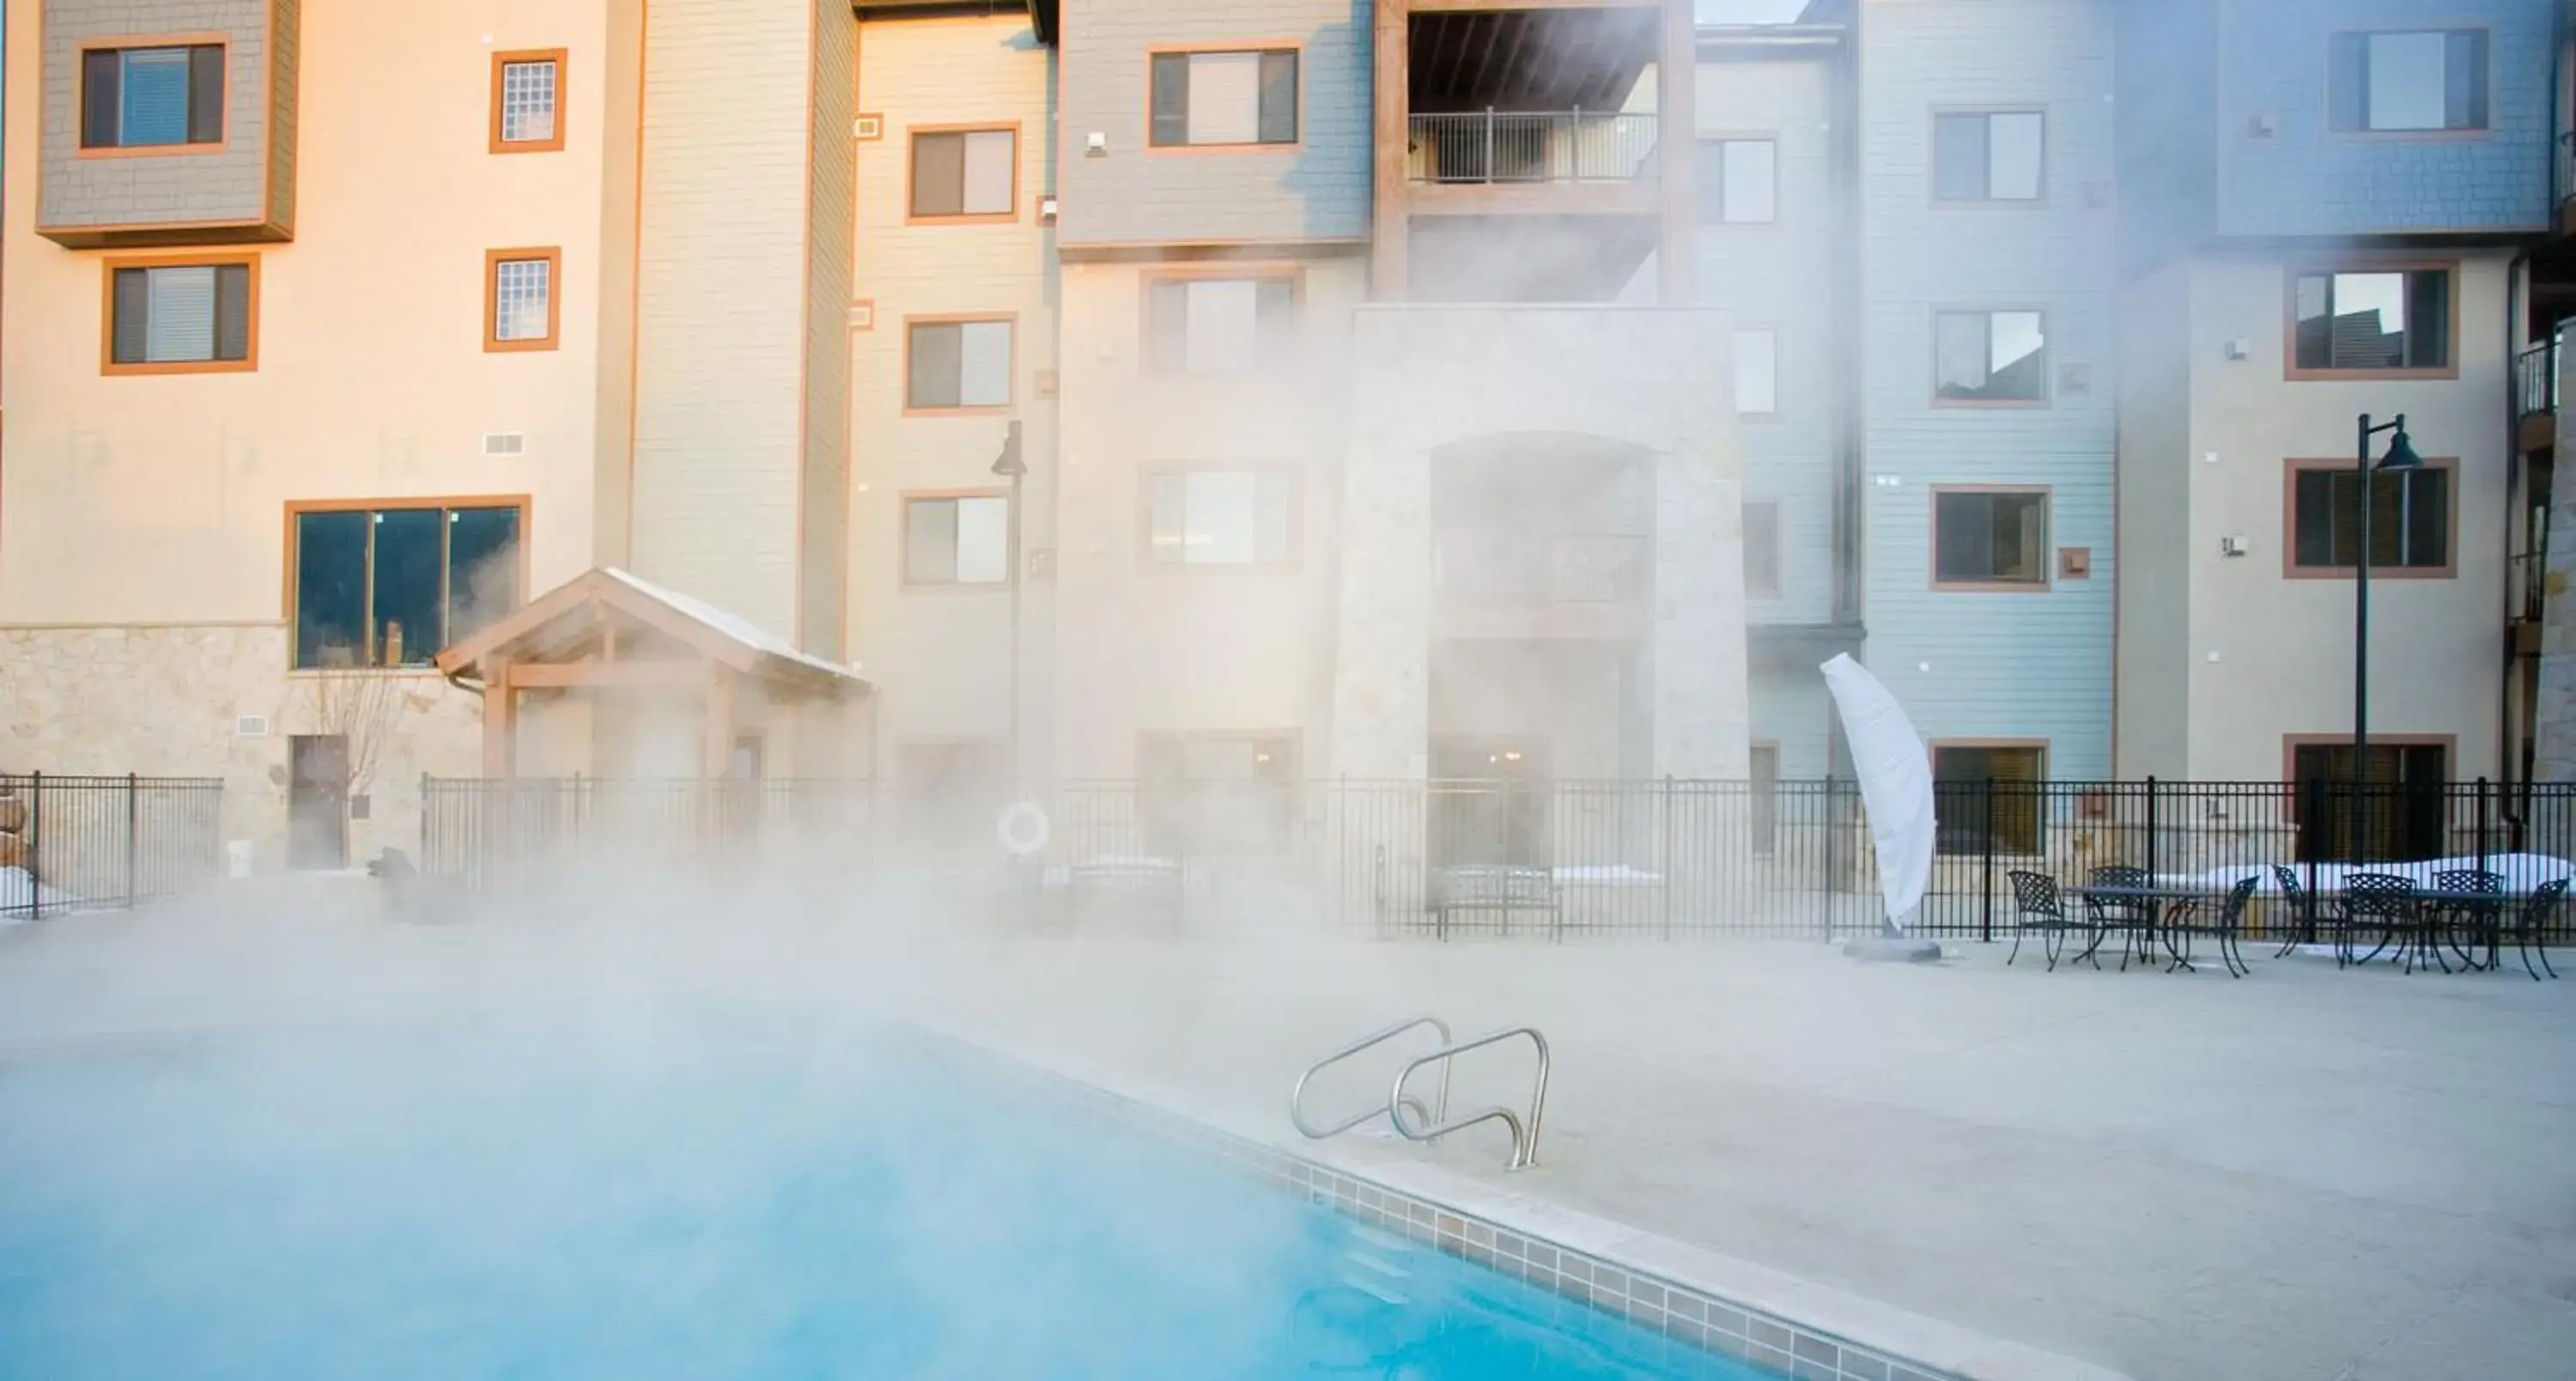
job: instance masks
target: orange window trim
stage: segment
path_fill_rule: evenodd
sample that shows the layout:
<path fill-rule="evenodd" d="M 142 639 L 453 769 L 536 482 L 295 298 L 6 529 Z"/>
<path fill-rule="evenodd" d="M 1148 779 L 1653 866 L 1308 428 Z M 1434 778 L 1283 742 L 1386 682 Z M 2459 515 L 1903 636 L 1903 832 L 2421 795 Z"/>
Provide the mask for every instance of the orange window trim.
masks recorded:
<path fill-rule="evenodd" d="M 2043 594 L 2053 591 L 2054 549 L 2055 541 L 2053 491 L 2049 486 L 1998 484 L 1933 485 L 1928 530 L 1931 539 L 1928 560 L 1931 589 L 1937 592 Z M 1943 581 L 1939 574 L 1939 553 L 1940 498 L 1955 494 L 2037 494 L 2042 500 L 2041 578 L 2034 581 Z M 1992 743 L 1956 742 L 1954 746 L 2020 746 L 2018 741 L 1999 740 Z"/>
<path fill-rule="evenodd" d="M 2461 260 L 2453 259 L 2400 258 L 2381 260 L 2360 257 L 2343 259 L 2312 259 L 2291 262 L 2283 278 L 2283 363 L 2285 380 L 2363 382 L 2457 380 L 2460 371 L 2462 295 Z M 2305 277 L 2379 273 L 2416 273 L 2441 272 L 2448 276 L 2447 365 L 2437 368 L 2354 369 L 2350 368 L 2303 368 L 2298 365 L 2298 282 Z"/>
<path fill-rule="evenodd" d="M 102 262 L 102 306 L 100 344 L 101 374 L 111 376 L 254 372 L 258 365 L 260 334 L 261 255 L 235 252 L 109 257 Z M 114 357 L 115 276 L 120 269 L 135 268 L 238 266 L 248 267 L 246 331 L 247 347 L 243 360 L 222 360 L 118 363 Z"/>
<path fill-rule="evenodd" d="M 77 158 L 96 159 L 209 155 L 227 151 L 232 131 L 232 35 L 222 32 L 195 32 L 191 33 L 105 36 L 81 41 L 75 65 L 76 76 L 86 68 L 85 56 L 91 51 L 206 46 L 221 47 L 224 90 L 221 96 L 225 141 L 148 146 L 91 148 L 78 145 L 78 128 L 73 133 Z M 80 97 L 76 91 L 74 119 L 79 120 Z"/>
<path fill-rule="evenodd" d="M 455 495 L 287 501 L 283 506 L 281 560 L 281 618 L 288 634 L 288 668 L 295 671 L 299 565 L 298 518 L 307 513 L 486 508 L 512 508 L 518 512 L 517 585 L 521 604 L 528 599 L 533 502 L 529 494 Z M 435 668 L 357 668 L 396 674 L 435 674 Z"/>
<path fill-rule="evenodd" d="M 2297 481 L 2302 474 L 2313 472 L 2352 474 L 2356 463 L 2351 459 L 2300 457 L 2285 462 L 2282 496 L 2282 576 L 2289 580 L 2354 580 L 2356 567 L 2301 565 L 2297 558 Z M 2458 457 L 2424 457 L 2421 470 L 2447 472 L 2445 562 L 2437 567 L 2397 567 L 2371 563 L 2372 580 L 2449 580 L 2457 577 L 2459 561 L 2459 523 L 2461 500 Z"/>
<path fill-rule="evenodd" d="M 899 530 L 896 546 L 898 557 L 898 588 L 907 591 L 956 591 L 983 592 L 1005 590 L 1012 584 L 1008 578 L 1009 562 L 1025 559 L 1015 551 L 1006 553 L 1006 579 L 995 582 L 965 582 L 954 578 L 944 581 L 920 581 L 911 577 L 910 508 L 912 502 L 973 499 L 1000 499 L 1006 504 L 1007 520 L 1015 531 L 1020 517 L 1010 505 L 1011 491 L 1008 487 L 981 487 L 928 488 L 903 490 L 897 495 L 896 513 Z"/>
<path fill-rule="evenodd" d="M 903 318 L 902 369 L 898 384 L 903 402 L 902 415 L 911 417 L 987 416 L 1008 414 L 1016 406 L 1020 340 L 1018 312 L 971 312 L 908 315 Z M 917 407 L 912 404 L 910 390 L 913 327 L 920 325 L 993 323 L 1009 324 L 1011 340 L 1004 401 L 999 404 Z"/>
<path fill-rule="evenodd" d="M 560 246 L 487 249 L 483 275 L 484 297 L 484 351 L 491 353 L 556 350 L 560 345 L 559 332 L 563 291 Z M 548 263 L 548 318 L 545 336 L 535 339 L 502 340 L 497 336 L 498 270 L 503 263 L 541 261 Z"/>
<path fill-rule="evenodd" d="M 904 225 L 923 226 L 1017 223 L 1020 219 L 1021 164 L 1023 152 L 1023 132 L 1020 122 L 968 122 L 912 125 L 906 128 L 905 150 Z M 943 215 L 921 215 L 913 212 L 913 170 L 919 136 L 930 134 L 964 134 L 1006 132 L 1012 136 L 1010 209 L 1004 212 Z"/>
<path fill-rule="evenodd" d="M 568 88 L 568 49 L 498 51 L 492 55 L 490 70 L 488 151 L 496 155 L 560 151 L 565 147 L 566 95 Z M 504 140 L 503 135 L 504 70 L 510 64 L 550 62 L 555 68 L 553 133 L 550 138 L 541 140 Z"/>

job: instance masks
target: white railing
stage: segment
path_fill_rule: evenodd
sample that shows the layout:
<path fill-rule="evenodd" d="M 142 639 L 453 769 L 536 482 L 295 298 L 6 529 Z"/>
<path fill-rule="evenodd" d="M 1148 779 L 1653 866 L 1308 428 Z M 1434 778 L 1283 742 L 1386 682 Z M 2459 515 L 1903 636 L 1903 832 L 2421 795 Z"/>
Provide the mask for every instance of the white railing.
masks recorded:
<path fill-rule="evenodd" d="M 1513 112 L 1491 110 L 1456 114 L 1418 114 L 1410 117 L 1409 180 L 1418 183 L 1485 184 L 1526 184 L 1630 181 L 1653 178 L 1656 172 L 1657 118 L 1653 113 Z"/>

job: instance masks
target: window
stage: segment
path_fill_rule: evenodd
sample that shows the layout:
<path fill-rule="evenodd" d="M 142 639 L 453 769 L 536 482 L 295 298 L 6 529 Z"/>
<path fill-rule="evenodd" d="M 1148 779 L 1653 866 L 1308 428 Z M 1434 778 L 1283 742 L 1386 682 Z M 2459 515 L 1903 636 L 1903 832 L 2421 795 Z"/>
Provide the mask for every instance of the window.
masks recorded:
<path fill-rule="evenodd" d="M 2045 116 L 2038 112 L 1938 113 L 1934 118 L 1934 197 L 1942 201 L 2036 201 L 2043 196 L 2044 181 Z"/>
<path fill-rule="evenodd" d="M 425 666 L 441 649 L 514 609 L 521 598 L 519 552 L 524 502 L 290 507 L 293 663 L 297 668 Z"/>
<path fill-rule="evenodd" d="M 1769 139 L 1703 140 L 1699 146 L 1698 192 L 1700 224 L 1767 223 L 1776 220 L 1776 143 Z"/>
<path fill-rule="evenodd" d="M 2330 41 L 2330 126 L 2336 132 L 2407 133 L 2486 130 L 2489 126 L 2488 35 L 2484 30 L 2337 33 Z"/>
<path fill-rule="evenodd" d="M 906 583 L 921 585 L 1001 585 L 1009 581 L 1009 500 L 1001 494 L 977 494 L 906 497 L 904 504 L 905 523 L 904 554 Z"/>
<path fill-rule="evenodd" d="M 491 153 L 558 151 L 564 147 L 562 111 L 566 51 L 556 50 L 495 53 L 493 59 L 489 146 Z"/>
<path fill-rule="evenodd" d="M 1151 60 L 1151 142 L 1152 147 L 1286 145 L 1298 142 L 1298 53 L 1293 49 L 1153 54 Z"/>
<path fill-rule="evenodd" d="M 2297 826 L 2297 861 L 2422 861 L 2450 854 L 2445 804 L 2449 743 L 2374 736 L 2367 753 L 2367 770 L 2357 793 L 2353 779 L 2354 752 L 2349 737 L 2295 738 L 2289 741 L 2293 784 L 2292 814 Z"/>
<path fill-rule="evenodd" d="M 87 49 L 83 51 L 80 144 L 83 150 L 202 150 L 219 148 L 225 143 L 226 49 L 221 43 L 171 46 Z"/>
<path fill-rule="evenodd" d="M 1007 407 L 1012 399 L 1013 323 L 1009 318 L 970 320 L 918 320 L 907 322 L 907 410 L 932 411 Z"/>
<path fill-rule="evenodd" d="M 1765 416 L 1777 413 L 1777 349 L 1775 332 L 1771 328 L 1740 329 L 1733 333 L 1732 350 L 1736 409 L 1740 416 Z"/>
<path fill-rule="evenodd" d="M 909 214 L 914 220 L 1012 219 L 1016 218 L 1017 132 L 1013 128 L 916 131 L 912 136 L 912 165 Z"/>
<path fill-rule="evenodd" d="M 106 373 L 152 373 L 245 370 L 255 367 L 256 259 L 245 258 L 213 261 L 108 261 Z"/>
<path fill-rule="evenodd" d="M 1936 314 L 1936 399 L 1949 403 L 2044 403 L 2049 399 L 2048 350 L 2043 314 L 2033 311 L 1947 311 Z"/>
<path fill-rule="evenodd" d="M 1297 739 L 1288 734 L 1240 735 L 1148 735 L 1139 744 L 1139 775 L 1143 792 L 1149 847 L 1159 855 L 1276 853 L 1286 848 L 1293 836 L 1299 772 Z"/>
<path fill-rule="evenodd" d="M 1936 490 L 1934 497 L 1935 585 L 1940 586 L 2023 586 L 2043 588 L 2048 584 L 2048 496 L 2044 490 Z"/>
<path fill-rule="evenodd" d="M 488 250 L 486 272 L 486 351 L 550 350 L 556 347 L 560 305 L 556 289 L 560 258 L 559 248 Z"/>
<path fill-rule="evenodd" d="M 2450 574 L 2451 558 L 2453 470 L 2448 466 L 2428 465 L 2420 469 L 2374 472 L 2370 478 L 2370 559 L 2374 572 Z M 2294 462 L 2291 480 L 2291 568 L 2294 573 L 2342 574 L 2355 568 L 2361 543 L 2361 481 L 2349 462 Z"/>
<path fill-rule="evenodd" d="M 2042 853 L 2046 748 L 2038 745 L 1935 745 L 1932 750 L 1936 808 L 1936 849 L 1941 855 L 1978 856 L 1989 854 L 2032 855 Z"/>
<path fill-rule="evenodd" d="M 1286 362 L 1293 348 L 1297 283 L 1290 275 L 1252 278 L 1197 278 L 1149 280 L 1146 340 L 1148 366 L 1157 373 L 1241 373 Z"/>
<path fill-rule="evenodd" d="M 2294 336 L 2293 373 L 2316 371 L 2424 371 L 2448 373 L 2453 319 L 2452 273 L 2448 268 L 2391 268 L 2356 271 L 2302 273 L 2295 277 L 2293 291 Z"/>
<path fill-rule="evenodd" d="M 1781 588 L 1780 506 L 1777 501 L 1747 501 L 1743 511 L 1743 540 L 1744 580 L 1747 597 L 1757 599 L 1778 598 Z"/>
<path fill-rule="evenodd" d="M 1149 480 L 1149 559 L 1156 564 L 1207 565 L 1279 564 L 1290 559 L 1293 524 L 1293 478 L 1281 472 L 1195 471 L 1152 475 Z"/>

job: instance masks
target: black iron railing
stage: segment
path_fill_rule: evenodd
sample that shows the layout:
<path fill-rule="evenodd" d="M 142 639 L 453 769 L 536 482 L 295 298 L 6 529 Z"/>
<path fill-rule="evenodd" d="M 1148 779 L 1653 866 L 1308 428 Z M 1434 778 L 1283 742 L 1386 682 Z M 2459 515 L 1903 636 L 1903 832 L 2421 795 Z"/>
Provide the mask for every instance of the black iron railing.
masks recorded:
<path fill-rule="evenodd" d="M 2522 349 L 2515 357 L 2515 399 L 2518 419 L 2555 412 L 2559 405 L 2559 343 L 2554 339 Z"/>
<path fill-rule="evenodd" d="M 1151 901 L 1212 924 L 1277 923 L 1377 932 L 1720 934 L 1831 938 L 1876 930 L 1883 913 L 1877 864 L 1858 786 L 1849 780 L 1067 782 L 1036 793 L 1047 819 L 1043 843 L 1018 859 L 1005 853 L 996 821 L 1003 803 L 865 781 L 653 782 L 577 779 L 505 782 L 435 779 L 424 782 L 424 870 L 486 888 L 585 857 L 657 865 L 675 860 L 827 870 L 861 894 L 873 884 L 968 887 L 976 898 L 1071 903 L 1094 893 Z M 2576 854 L 2576 787 L 2318 780 L 2279 782 L 1943 782 L 1936 787 L 1936 849 L 1916 928 L 1939 936 L 1991 938 L 2012 928 L 2011 870 L 2042 871 L 2074 886 L 2098 866 L 2139 866 L 2162 878 L 2216 880 L 2283 865 L 2311 881 L 2344 865 L 2463 859 L 2524 884 Z"/>
<path fill-rule="evenodd" d="M 1411 115 L 1409 129 L 1411 145 L 1409 181 L 1461 184 L 1623 182 L 1656 177 L 1657 117 L 1651 113 L 1583 112 L 1517 112 L 1489 110 L 1479 112 Z"/>
<path fill-rule="evenodd" d="M 0 773 L 0 920 L 34 919 L 70 911 L 130 906 L 139 900 L 177 893 L 215 876 L 223 866 L 220 823 L 222 784 L 218 779 Z"/>

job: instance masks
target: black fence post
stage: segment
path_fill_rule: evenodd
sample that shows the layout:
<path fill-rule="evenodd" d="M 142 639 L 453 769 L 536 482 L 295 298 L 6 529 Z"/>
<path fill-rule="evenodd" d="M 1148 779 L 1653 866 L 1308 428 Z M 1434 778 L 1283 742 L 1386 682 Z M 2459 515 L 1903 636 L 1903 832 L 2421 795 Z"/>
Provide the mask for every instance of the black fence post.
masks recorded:
<path fill-rule="evenodd" d="M 125 908 L 131 910 L 136 899 L 137 827 L 138 812 L 137 801 L 138 775 L 129 771 L 126 781 L 125 878 Z"/>
<path fill-rule="evenodd" d="M 29 889 L 29 914 L 31 919 L 40 919 L 43 914 L 43 886 L 41 868 L 43 857 L 43 796 L 44 780 L 41 770 L 30 774 L 30 797 L 25 868 Z"/>
<path fill-rule="evenodd" d="M 2318 854 L 2327 848 L 2331 833 L 2326 814 L 2329 785 L 2327 776 L 2307 778 L 2303 788 L 2307 796 L 2302 817 L 2302 835 L 2314 830 L 2304 849 L 2307 875 L 2301 903 L 2301 927 L 2302 943 L 2314 944 L 2316 935 Z"/>
<path fill-rule="evenodd" d="M 2478 865 L 2481 870 L 2486 870 L 2490 848 L 2487 815 L 2489 779 L 2482 775 L 2476 781 L 2475 821 L 2474 828 Z"/>
<path fill-rule="evenodd" d="M 2146 833 L 2144 864 L 2149 886 L 2155 885 L 2158 873 L 2158 840 L 2159 828 L 2157 778 L 2151 774 L 2145 779 Z"/>
<path fill-rule="evenodd" d="M 1674 777 L 1669 773 L 1663 778 L 1661 836 L 1661 869 L 1663 884 L 1659 890 L 1661 910 L 1660 920 L 1663 939 L 1668 942 L 1673 938 L 1672 897 L 1675 881 L 1672 853 L 1673 828 L 1672 822 Z"/>
<path fill-rule="evenodd" d="M 1981 836 L 1981 942 L 1991 943 L 1993 939 L 1995 842 L 1996 826 L 1995 792 L 1996 779 L 1990 775 L 1984 780 L 1982 807 Z"/>

